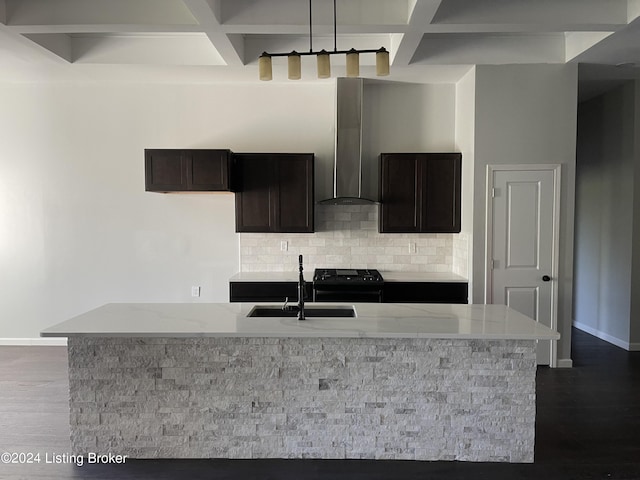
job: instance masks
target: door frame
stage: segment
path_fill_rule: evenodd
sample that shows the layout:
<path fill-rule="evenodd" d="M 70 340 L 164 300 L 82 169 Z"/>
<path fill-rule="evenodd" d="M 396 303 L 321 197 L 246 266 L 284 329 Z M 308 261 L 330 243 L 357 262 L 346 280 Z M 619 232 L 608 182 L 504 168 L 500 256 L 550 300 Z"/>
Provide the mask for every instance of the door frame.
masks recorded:
<path fill-rule="evenodd" d="M 493 287 L 492 283 L 493 255 L 493 208 L 492 204 L 493 194 L 493 179 L 495 171 L 552 171 L 554 182 L 553 235 L 551 275 L 552 279 L 551 294 L 551 328 L 557 331 L 558 309 L 558 285 L 560 234 L 561 180 L 561 164 L 504 164 L 496 165 L 487 165 L 486 176 L 486 207 L 485 236 L 485 304 L 491 303 Z M 557 364 L 557 341 L 551 341 L 550 357 L 550 366 L 555 368 Z"/>

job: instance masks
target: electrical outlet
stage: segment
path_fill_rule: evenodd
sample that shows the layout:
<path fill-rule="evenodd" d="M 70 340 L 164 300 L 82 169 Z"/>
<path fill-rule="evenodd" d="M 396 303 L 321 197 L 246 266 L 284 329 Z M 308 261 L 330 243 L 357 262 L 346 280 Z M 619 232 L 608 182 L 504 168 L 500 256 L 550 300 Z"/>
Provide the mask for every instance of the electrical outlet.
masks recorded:
<path fill-rule="evenodd" d="M 409 242 L 409 252 L 410 254 L 414 254 L 417 253 L 417 246 L 415 242 Z"/>
<path fill-rule="evenodd" d="M 288 251 L 288 241 L 281 241 L 280 248 L 282 249 L 280 250 L 284 252 Z"/>
<path fill-rule="evenodd" d="M 200 286 L 192 286 L 191 291 L 191 296 L 194 297 L 200 297 Z"/>

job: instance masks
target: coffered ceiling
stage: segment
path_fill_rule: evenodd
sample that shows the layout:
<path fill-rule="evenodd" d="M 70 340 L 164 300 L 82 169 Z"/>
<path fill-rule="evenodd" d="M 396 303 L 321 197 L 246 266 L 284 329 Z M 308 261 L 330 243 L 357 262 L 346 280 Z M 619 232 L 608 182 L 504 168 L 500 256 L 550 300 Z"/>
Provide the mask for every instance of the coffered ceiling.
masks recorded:
<path fill-rule="evenodd" d="M 257 59 L 261 52 L 309 51 L 309 2 L 305 0 L 0 0 L 0 79 L 17 81 L 48 76 L 52 78 L 99 78 L 211 82 L 239 81 L 258 82 Z M 458 80 L 472 65 L 487 64 L 549 63 L 558 64 L 569 62 L 614 66 L 624 64 L 608 75 L 635 76 L 640 56 L 640 0 L 337 0 L 337 49 L 376 49 L 383 46 L 391 53 L 391 81 L 449 82 Z M 312 0 L 313 50 L 333 49 L 333 0 Z M 363 54 L 360 59 L 362 77 L 375 77 L 374 56 Z M 286 58 L 273 58 L 274 81 L 286 81 Z M 316 80 L 314 57 L 303 57 L 303 80 Z M 344 57 L 332 56 L 333 76 L 344 75 Z"/>

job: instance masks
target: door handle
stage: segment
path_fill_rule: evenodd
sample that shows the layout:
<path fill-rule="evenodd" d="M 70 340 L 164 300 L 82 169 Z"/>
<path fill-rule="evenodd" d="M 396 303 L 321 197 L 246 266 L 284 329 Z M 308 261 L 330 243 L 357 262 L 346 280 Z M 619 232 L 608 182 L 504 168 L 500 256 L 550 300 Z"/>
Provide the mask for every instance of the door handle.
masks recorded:
<path fill-rule="evenodd" d="M 542 278 L 543 281 L 545 282 L 549 282 L 551 279 L 552 278 L 548 275 L 544 275 Z"/>

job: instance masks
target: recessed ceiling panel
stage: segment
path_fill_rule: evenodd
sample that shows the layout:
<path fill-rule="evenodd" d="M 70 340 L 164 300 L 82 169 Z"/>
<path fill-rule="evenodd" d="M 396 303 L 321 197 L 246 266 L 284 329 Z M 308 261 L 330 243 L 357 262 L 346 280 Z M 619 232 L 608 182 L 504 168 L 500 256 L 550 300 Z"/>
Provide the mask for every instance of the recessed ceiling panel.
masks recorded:
<path fill-rule="evenodd" d="M 623 24 L 627 22 L 627 0 L 483 0 L 443 0 L 434 19 L 434 23 L 489 24 L 540 24 L 549 23 L 556 24 L 560 23 L 571 24 Z"/>
<path fill-rule="evenodd" d="M 192 14 L 182 1 L 170 0 L 6 0 L 6 8 L 7 24 L 12 25 L 69 25 L 92 24 L 139 24 L 143 25 L 152 24 L 197 24 Z"/>
<path fill-rule="evenodd" d="M 564 63 L 564 34 L 554 34 L 526 35 L 520 34 L 429 34 L 423 36 L 411 63 L 420 64 L 516 64 L 539 63 Z"/>
<path fill-rule="evenodd" d="M 73 34 L 71 38 L 74 63 L 124 64 L 187 65 L 226 65 L 205 34 L 137 35 L 115 35 Z"/>

